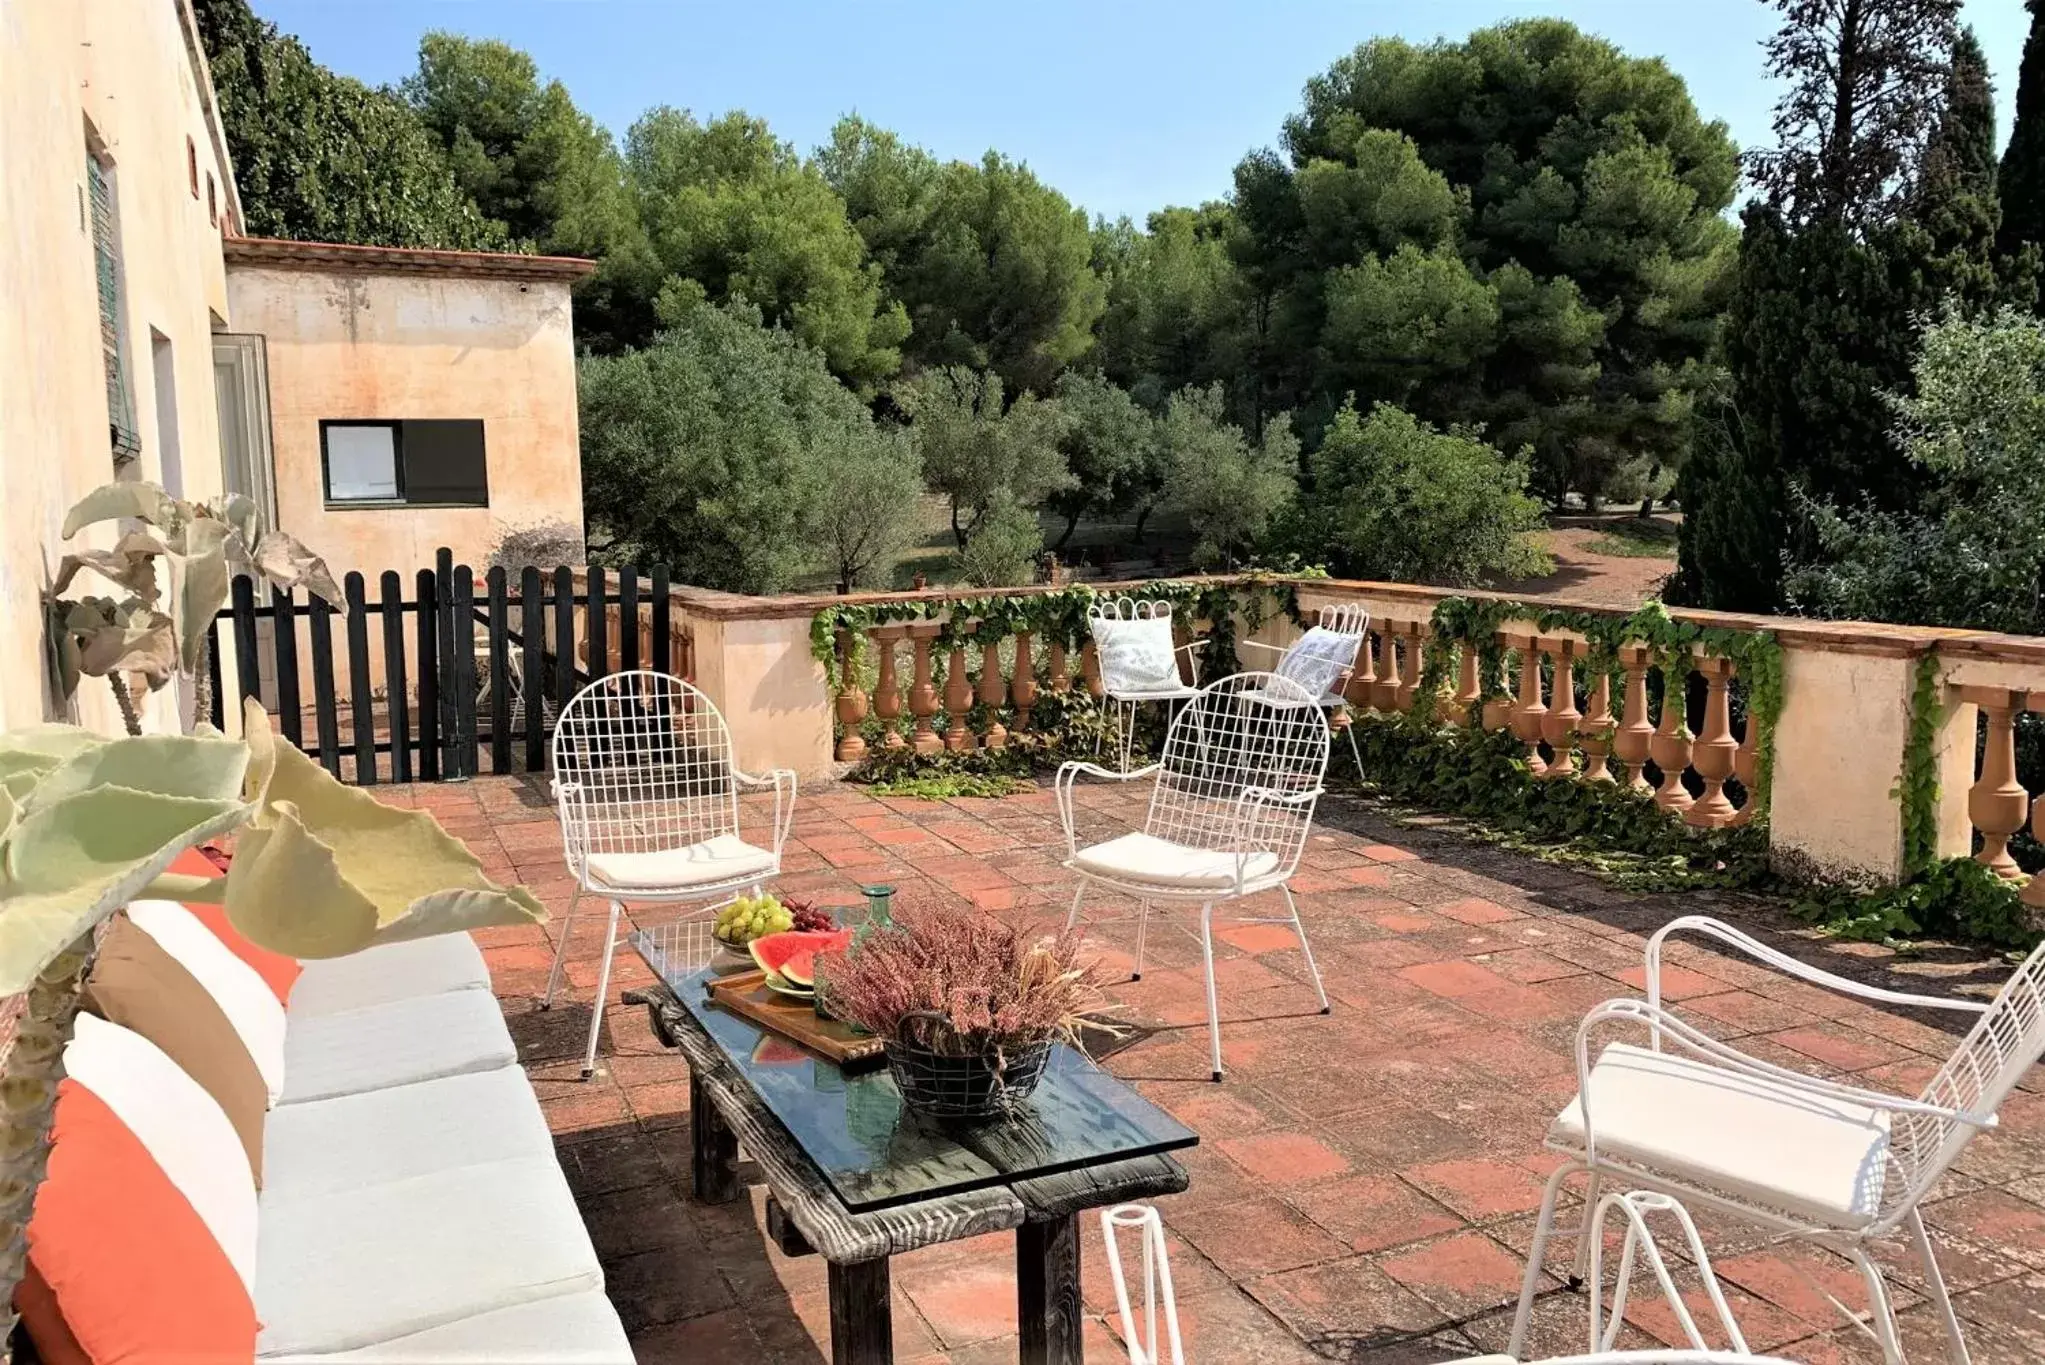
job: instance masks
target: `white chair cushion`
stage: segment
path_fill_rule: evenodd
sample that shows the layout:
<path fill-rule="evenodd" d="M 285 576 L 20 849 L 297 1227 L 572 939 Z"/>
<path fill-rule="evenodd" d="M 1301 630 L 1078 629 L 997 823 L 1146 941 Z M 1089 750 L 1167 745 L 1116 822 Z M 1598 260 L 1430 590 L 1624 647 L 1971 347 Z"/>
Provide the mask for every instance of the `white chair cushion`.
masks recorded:
<path fill-rule="evenodd" d="M 505 1066 L 515 1061 L 515 1050 L 496 1000 L 488 991 L 460 990 L 392 1002 L 384 1005 L 294 1019 L 285 1042 L 285 1088 L 279 1103 L 298 1103 Z"/>
<path fill-rule="evenodd" d="M 602 1276 L 594 1251 L 558 1164 L 551 1157 L 474 1165 L 316 1198 L 272 1201 L 265 1192 L 260 1211 L 261 1248 L 254 1301 L 260 1332 L 257 1354 L 264 1357 L 356 1349 L 553 1296 L 602 1290 Z"/>
<path fill-rule="evenodd" d="M 747 843 L 735 835 L 719 835 L 709 840 L 681 848 L 643 852 L 610 852 L 588 854 L 587 865 L 592 877 L 603 885 L 620 890 L 671 890 L 771 874 L 778 866 L 775 854 Z"/>
<path fill-rule="evenodd" d="M 1355 664 L 1361 637 L 1353 634 L 1341 634 L 1320 625 L 1309 630 L 1284 653 L 1275 671 L 1277 675 L 1299 684 L 1311 698 L 1317 699 L 1333 693 L 1338 680 Z"/>
<path fill-rule="evenodd" d="M 1179 674 L 1170 617 L 1159 617 L 1129 620 L 1090 618 L 1104 689 L 1115 697 L 1149 697 L 1185 695 L 1190 692 Z"/>
<path fill-rule="evenodd" d="M 166 900 L 136 900 L 126 908 L 130 920 L 149 935 L 199 982 L 218 1004 L 253 1059 L 263 1079 L 271 1104 L 277 1102 L 283 1086 L 286 1028 L 285 1011 L 259 973 L 231 951 L 205 924 L 179 903 Z"/>
<path fill-rule="evenodd" d="M 376 1005 L 452 990 L 489 987 L 491 978 L 481 953 L 467 933 L 446 933 L 425 938 L 379 945 L 339 958 L 304 961 L 302 973 L 292 988 L 287 1011 L 290 1020 Z"/>
<path fill-rule="evenodd" d="M 550 1297 L 473 1316 L 361 1348 L 332 1353 L 260 1354 L 266 1365 L 318 1365 L 325 1362 L 379 1362 L 383 1365 L 634 1365 L 635 1358 L 615 1309 L 603 1293 L 588 1291 Z"/>
<path fill-rule="evenodd" d="M 1702 1185 L 1720 1189 L 1845 1228 L 1865 1227 L 1878 1213 L 1887 1170 L 1890 1119 L 1885 1112 L 1842 1100 L 1813 1095 L 1788 1083 L 1727 1070 L 1695 1058 L 1615 1042 L 1601 1053 L 1589 1076 L 1590 1109 L 1599 1153 Z M 1550 1126 L 1549 1143 L 1581 1151 L 1584 1142 L 1581 1099 L 1568 1106 Z"/>
<path fill-rule="evenodd" d="M 1127 834 L 1080 850 L 1070 862 L 1076 868 L 1120 881 L 1140 882 L 1170 888 L 1197 889 L 1228 889 L 1235 886 L 1238 854 L 1193 848 L 1140 832 Z M 1277 869 L 1277 856 L 1265 850 L 1251 854 L 1244 868 L 1245 881 L 1253 881 Z"/>
<path fill-rule="evenodd" d="M 252 1294 L 257 1270 L 257 1197 L 247 1154 L 230 1120 L 211 1095 L 147 1038 L 90 1014 L 80 1014 L 63 1056 L 67 1074 L 100 1099 L 135 1136 L 193 1208 Z"/>
<path fill-rule="evenodd" d="M 277 1107 L 267 1115 L 264 1133 L 264 1195 L 271 1205 L 342 1193 L 368 1185 L 418 1177 L 463 1166 L 522 1158 L 552 1159 L 555 1144 L 524 1070 L 515 1065 Z"/>

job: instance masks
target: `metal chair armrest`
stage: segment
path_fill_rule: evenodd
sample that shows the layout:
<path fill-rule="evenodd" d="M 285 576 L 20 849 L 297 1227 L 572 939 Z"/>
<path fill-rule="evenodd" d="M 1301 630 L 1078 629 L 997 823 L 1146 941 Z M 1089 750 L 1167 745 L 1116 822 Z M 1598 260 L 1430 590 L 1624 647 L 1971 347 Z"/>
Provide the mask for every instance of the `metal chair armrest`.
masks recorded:
<path fill-rule="evenodd" d="M 792 823 L 792 816 L 798 789 L 798 776 L 793 769 L 778 768 L 762 775 L 747 774 L 733 767 L 733 779 L 741 786 L 758 788 L 772 785 L 775 795 L 774 836 L 773 851 L 777 858 L 781 854 Z"/>
<path fill-rule="evenodd" d="M 1883 1003 L 1979 1014 L 1988 1011 L 1988 1003 L 1898 992 L 1853 981 L 1802 962 L 1753 938 L 1742 930 L 1711 917 L 1692 915 L 1675 918 L 1649 938 L 1645 953 L 1645 976 L 1648 1003 L 1659 1006 L 1662 945 L 1670 934 L 1685 930 L 1718 940 L 1787 975 L 1842 993 Z"/>
<path fill-rule="evenodd" d="M 1086 761 L 1070 760 L 1061 765 L 1054 779 L 1054 792 L 1067 842 L 1068 858 L 1077 854 L 1076 828 L 1071 793 L 1078 777 L 1082 773 L 1109 780 L 1124 781 L 1152 775 L 1162 767 L 1161 763 L 1153 763 L 1142 768 L 1125 772 L 1110 770 Z"/>

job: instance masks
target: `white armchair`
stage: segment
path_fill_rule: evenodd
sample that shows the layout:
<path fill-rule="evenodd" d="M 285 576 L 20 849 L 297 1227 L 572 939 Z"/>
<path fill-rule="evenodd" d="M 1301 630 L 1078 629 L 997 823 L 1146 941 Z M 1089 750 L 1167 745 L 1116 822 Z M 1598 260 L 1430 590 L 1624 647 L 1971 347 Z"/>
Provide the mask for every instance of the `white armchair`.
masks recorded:
<path fill-rule="evenodd" d="M 1147 912 L 1153 899 L 1200 904 L 1213 1080 L 1222 1079 L 1222 1058 L 1212 950 L 1213 907 L 1270 889 L 1284 894 L 1288 915 L 1245 922 L 1290 924 L 1297 933 L 1323 1014 L 1330 1008 L 1287 882 L 1297 870 L 1322 786 L 1329 753 L 1328 727 L 1311 694 L 1288 679 L 1267 673 L 1242 673 L 1201 688 L 1170 723 L 1161 761 L 1136 771 L 1112 772 L 1091 763 L 1066 762 L 1054 784 L 1067 844 L 1066 866 L 1080 877 L 1066 926 L 1077 923 L 1089 884 L 1133 895 L 1140 904 L 1134 975 L 1141 978 Z M 1082 848 L 1078 842 L 1073 787 L 1081 773 L 1113 781 L 1153 780 L 1144 829 Z"/>
<path fill-rule="evenodd" d="M 1127 772 L 1132 758 L 1135 720 L 1142 703 L 1186 701 L 1198 692 L 1200 640 L 1176 646 L 1172 630 L 1172 605 L 1167 601 L 1101 597 L 1088 606 L 1088 622 L 1096 652 L 1104 692 L 1115 708 L 1120 769 Z M 1181 676 L 1178 655 L 1185 654 L 1193 682 L 1188 684 Z"/>
<path fill-rule="evenodd" d="M 1918 1207 L 1976 1132 L 1995 1125 L 1998 1105 L 2045 1051 L 2045 946 L 2032 954 L 1991 1003 L 1904 994 L 1858 983 L 1801 963 L 1714 919 L 1686 915 L 1655 933 L 1646 950 L 1647 1000 L 1610 1000 L 1590 1011 L 1577 1032 L 1578 1097 L 1552 1123 L 1546 1144 L 1568 1159 L 1548 1182 L 1510 1349 L 1521 1349 L 1561 1186 L 1575 1172 L 1589 1175 L 1591 1207 L 1605 1179 L 1658 1190 L 1776 1232 L 1832 1249 L 1854 1261 L 1868 1289 L 1871 1323 L 1862 1325 L 1892 1365 L 1903 1361 L 1894 1313 L 1869 1244 L 1899 1228 L 1914 1242 L 1955 1363 L 1968 1361 L 1965 1343 Z M 1661 955 L 1666 938 L 1682 931 L 1707 936 L 1799 979 L 1863 999 L 1979 1016 L 1957 1050 L 1915 1100 L 1817 1078 L 1754 1058 L 1695 1029 L 1660 1005 Z M 1611 1024 L 1633 1024 L 1646 1033 L 1647 1046 L 1613 1041 L 1592 1057 L 1591 1034 Z M 1588 1219 L 1577 1249 L 1576 1278 L 1582 1279 L 1592 1244 Z"/>
<path fill-rule="evenodd" d="M 552 742 L 553 782 L 567 865 L 577 885 L 562 923 L 541 1008 L 549 1008 L 558 986 L 576 908 L 585 891 L 609 899 L 609 926 L 581 1075 L 587 1080 L 593 1073 L 623 904 L 629 902 L 723 904 L 779 874 L 796 798 L 796 774 L 784 768 L 757 777 L 735 767 L 729 728 L 713 703 L 689 683 L 664 673 L 637 669 L 597 679 L 575 695 L 559 716 Z M 769 844 L 763 847 L 740 837 L 739 792 L 745 788 L 773 790 L 775 805 Z"/>
<path fill-rule="evenodd" d="M 1351 603 L 1320 607 L 1314 625 L 1289 645 L 1281 646 L 1245 639 L 1237 645 L 1279 656 L 1271 671 L 1305 688 L 1323 711 L 1331 714 L 1347 705 L 1345 692 L 1365 642 L 1370 620 L 1369 610 L 1361 604 Z M 1344 728 L 1361 778 L 1362 765 L 1353 725 Z"/>

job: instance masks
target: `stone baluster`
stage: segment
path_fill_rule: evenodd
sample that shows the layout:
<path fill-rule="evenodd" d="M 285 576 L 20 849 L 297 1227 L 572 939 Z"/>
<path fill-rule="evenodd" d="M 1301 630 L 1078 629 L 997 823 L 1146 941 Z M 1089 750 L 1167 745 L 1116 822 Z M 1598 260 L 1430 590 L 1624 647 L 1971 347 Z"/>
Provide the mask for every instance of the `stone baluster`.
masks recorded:
<path fill-rule="evenodd" d="M 1530 634 L 1508 636 L 1509 646 L 1519 652 L 1521 663 L 1518 702 L 1512 714 L 1512 732 L 1526 747 L 1530 772 L 1538 776 L 1545 773 L 1548 765 L 1540 753 L 1547 707 L 1542 701 L 1540 657 L 1537 637 Z"/>
<path fill-rule="evenodd" d="M 878 651 L 878 670 L 874 701 L 874 711 L 882 726 L 882 749 L 896 750 L 905 746 L 899 730 L 903 702 L 896 671 L 896 644 L 906 635 L 906 626 L 879 626 L 872 631 L 871 637 Z"/>
<path fill-rule="evenodd" d="M 1081 662 L 1082 673 L 1088 693 L 1098 702 L 1105 698 L 1106 691 L 1101 672 L 1097 644 L 1090 638 L 1083 647 Z"/>
<path fill-rule="evenodd" d="M 1757 811 L 1759 799 L 1759 769 L 1760 745 L 1764 737 L 1762 721 L 1752 708 L 1752 700 L 1750 691 L 1745 730 L 1734 756 L 1734 771 L 1745 791 L 1745 800 L 1728 824 L 1736 827 L 1750 824 Z"/>
<path fill-rule="evenodd" d="M 973 682 L 967 663 L 964 635 L 970 632 L 970 622 L 953 637 L 947 660 L 944 700 L 949 724 L 943 739 L 945 748 L 953 752 L 963 752 L 975 746 L 966 720 L 975 697 Z"/>
<path fill-rule="evenodd" d="M 1558 778 L 1574 776 L 1578 772 L 1574 753 L 1583 716 L 1576 703 L 1574 692 L 1574 661 L 1581 648 L 1575 638 L 1563 637 L 1547 642 L 1544 650 L 1553 660 L 1552 702 L 1542 720 L 1541 733 L 1550 745 L 1552 756 L 1543 776 Z"/>
<path fill-rule="evenodd" d="M 1680 812 L 1687 810 L 1694 801 L 1683 783 L 1683 773 L 1690 763 L 1692 744 L 1685 718 L 1687 699 L 1687 669 L 1680 665 L 1663 668 L 1663 697 L 1659 721 L 1650 742 L 1650 755 L 1662 773 L 1662 782 L 1655 796 L 1656 804 L 1665 810 Z"/>
<path fill-rule="evenodd" d="M 1496 664 L 1497 674 L 1491 681 L 1495 692 L 1484 703 L 1481 720 L 1484 730 L 1494 732 L 1511 727 L 1516 707 L 1510 668 L 1504 653 L 1512 648 L 1511 637 L 1500 631 L 1493 639 L 1500 652 Z"/>
<path fill-rule="evenodd" d="M 944 746 L 934 729 L 934 718 L 939 708 L 939 701 L 934 685 L 931 653 L 934 640 L 943 628 L 943 622 L 925 620 L 906 627 L 912 645 L 913 663 L 912 684 L 909 693 L 909 706 L 913 721 L 911 746 L 915 753 L 927 755 L 940 752 Z"/>
<path fill-rule="evenodd" d="M 1060 638 L 1053 636 L 1047 646 L 1047 670 L 1051 692 L 1061 696 L 1070 693 L 1072 680 L 1069 670 L 1066 646 Z"/>
<path fill-rule="evenodd" d="M 856 638 L 853 631 L 841 628 L 836 631 L 836 648 L 840 669 L 840 686 L 836 702 L 836 710 L 841 736 L 835 752 L 839 762 L 855 762 L 865 756 L 867 746 L 859 728 L 868 713 L 868 696 L 860 686 L 856 661 Z"/>
<path fill-rule="evenodd" d="M 1019 629 L 1015 637 L 1016 644 L 1010 693 L 1017 723 L 1014 733 L 1023 734 L 1029 732 L 1031 712 L 1038 693 L 1032 656 L 1032 631 Z"/>
<path fill-rule="evenodd" d="M 1374 707 L 1377 678 L 1375 663 L 1374 637 L 1370 631 L 1366 630 L 1359 645 L 1356 662 L 1344 690 L 1344 695 L 1350 712 L 1368 711 Z"/>
<path fill-rule="evenodd" d="M 1646 677 L 1651 658 L 1650 648 L 1640 645 L 1628 645 L 1618 649 L 1618 657 L 1625 674 L 1623 713 L 1613 737 L 1612 750 L 1627 771 L 1626 785 L 1642 792 L 1652 789 L 1644 774 L 1655 730 L 1648 717 Z"/>
<path fill-rule="evenodd" d="M 1704 782 L 1705 791 L 1684 814 L 1686 822 L 1699 828 L 1716 828 L 1728 824 L 1737 812 L 1722 788 L 1733 774 L 1737 743 L 1731 733 L 1729 684 L 1735 668 L 1730 660 L 1704 655 L 1695 665 L 1707 682 L 1707 698 L 1704 727 L 1693 746 L 1692 764 Z"/>
<path fill-rule="evenodd" d="M 1425 621 L 1406 622 L 1404 629 L 1405 647 L 1403 665 L 1396 703 L 1397 709 L 1402 712 L 1409 711 L 1416 700 L 1425 666 L 1426 635 L 1429 627 Z"/>
<path fill-rule="evenodd" d="M 999 710 L 1007 695 L 1007 686 L 1000 670 L 1000 654 L 998 637 L 983 642 L 978 699 L 986 709 L 987 726 L 983 738 L 984 747 L 991 749 L 1006 748 L 1009 733 L 999 717 Z"/>
<path fill-rule="evenodd" d="M 1615 720 L 1611 712 L 1610 672 L 1600 667 L 1591 688 L 1589 699 L 1590 710 L 1583 720 L 1581 732 L 1585 761 L 1582 776 L 1587 781 L 1612 783 L 1617 780 L 1608 765 L 1613 744 Z"/>
<path fill-rule="evenodd" d="M 1457 723 L 1471 724 L 1482 718 L 1478 715 L 1481 692 L 1478 651 L 1473 643 L 1466 642 L 1459 646 L 1459 670 L 1458 685 L 1451 701 L 1450 715 Z"/>
<path fill-rule="evenodd" d="M 1403 689 L 1399 651 L 1399 638 L 1404 628 L 1404 622 L 1386 620 L 1379 631 L 1382 644 L 1373 696 L 1374 707 L 1381 712 L 1394 713 L 1400 709 L 1400 700 Z"/>
<path fill-rule="evenodd" d="M 1982 846 L 1974 858 L 2002 878 L 2015 879 L 2023 875 L 2007 847 L 2009 838 L 2024 826 L 2030 804 L 2027 792 L 2015 774 L 2014 714 L 2025 706 L 2025 693 L 2002 688 L 1968 686 L 1959 689 L 1960 699 L 1980 707 L 1987 721 L 1980 775 L 1968 793 L 1969 818 L 1981 834 Z"/>
<path fill-rule="evenodd" d="M 2021 901 L 2032 910 L 2034 923 L 2045 920 L 2045 874 L 2032 876 L 2021 895 Z M 2037 801 L 2032 804 L 2031 829 L 2033 837 L 2045 843 L 2045 801 Z M 2045 712 L 2045 691 L 2029 693 L 2026 698 L 2026 709 L 2035 712 Z"/>

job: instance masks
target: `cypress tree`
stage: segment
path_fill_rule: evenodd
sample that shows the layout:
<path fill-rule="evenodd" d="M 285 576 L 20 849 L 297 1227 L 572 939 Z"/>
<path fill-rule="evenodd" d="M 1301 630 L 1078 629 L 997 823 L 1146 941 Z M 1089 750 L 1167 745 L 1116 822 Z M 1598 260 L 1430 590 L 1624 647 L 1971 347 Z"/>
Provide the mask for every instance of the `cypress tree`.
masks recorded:
<path fill-rule="evenodd" d="M 1971 26 L 1962 30 L 1955 42 L 1940 116 L 1924 156 L 1920 174 L 1919 195 L 1946 193 L 1988 194 L 1994 192 L 1996 176 L 1994 95 L 1985 56 Z"/>
<path fill-rule="evenodd" d="M 2045 242 L 2045 0 L 2026 0 L 2033 19 L 2023 55 L 2016 97 L 2012 136 L 2001 163 L 1998 186 L 2003 214 L 1998 246 L 2005 255 L 2015 255 L 2023 242 Z"/>

